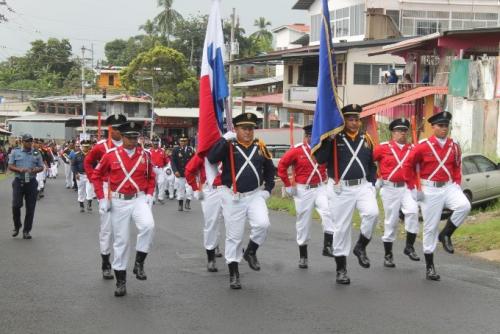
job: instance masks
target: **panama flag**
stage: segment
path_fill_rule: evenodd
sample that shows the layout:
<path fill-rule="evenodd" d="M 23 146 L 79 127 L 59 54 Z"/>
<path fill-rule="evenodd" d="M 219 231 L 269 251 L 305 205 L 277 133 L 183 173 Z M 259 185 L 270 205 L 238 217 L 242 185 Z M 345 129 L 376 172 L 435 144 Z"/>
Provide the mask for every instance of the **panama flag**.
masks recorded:
<path fill-rule="evenodd" d="M 198 139 L 198 155 L 203 158 L 212 146 L 220 139 L 223 126 L 223 120 L 225 100 L 229 95 L 228 87 L 224 71 L 224 56 L 225 52 L 222 25 L 222 20 L 220 12 L 220 0 L 212 0 L 212 5 L 211 12 L 209 16 L 208 23 L 204 45 L 200 79 L 199 102 L 199 116 Z M 211 185 L 217 173 L 217 166 L 210 166 L 205 158 L 205 163 L 207 180 Z"/>

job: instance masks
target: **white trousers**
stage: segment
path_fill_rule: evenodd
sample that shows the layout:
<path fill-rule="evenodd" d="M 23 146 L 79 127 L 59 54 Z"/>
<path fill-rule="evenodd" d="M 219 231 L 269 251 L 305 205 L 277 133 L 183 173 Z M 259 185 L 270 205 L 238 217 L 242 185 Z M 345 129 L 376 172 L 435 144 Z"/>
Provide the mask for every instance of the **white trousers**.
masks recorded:
<path fill-rule="evenodd" d="M 424 199 L 420 204 L 424 221 L 423 236 L 423 250 L 426 255 L 434 252 L 438 242 L 439 228 L 439 224 L 442 212 L 445 207 L 453 211 L 453 213 L 450 218 L 452 223 L 458 227 L 464 222 L 471 209 L 470 203 L 464 194 L 459 185 L 453 183 L 440 188 L 429 186 L 422 186 L 422 190 L 424 194 Z"/>
<path fill-rule="evenodd" d="M 106 212 L 104 213 L 100 213 L 100 222 L 99 237 L 100 253 L 103 255 L 109 255 L 111 252 L 113 241 L 111 218 L 110 212 Z M 103 181 L 103 187 L 104 197 L 108 200 L 108 183 Z"/>
<path fill-rule="evenodd" d="M 418 204 L 413 198 L 409 189 L 405 187 L 397 188 L 385 185 L 381 188 L 380 193 L 384 209 L 385 216 L 384 223 L 384 234 L 382 238 L 382 242 L 394 242 L 396 238 L 396 235 L 399 223 L 399 210 L 403 212 L 405 219 L 405 230 L 410 233 L 417 234 L 419 229 L 418 222 Z"/>
<path fill-rule="evenodd" d="M 227 186 L 220 189 L 222 197 L 222 209 L 226 231 L 225 258 L 227 263 L 234 262 L 240 262 L 242 258 L 242 244 L 246 221 L 248 220 L 251 230 L 250 235 L 250 239 L 258 245 L 262 245 L 266 238 L 268 229 L 270 224 L 267 205 L 262 194 L 262 190 L 258 190 L 251 194 L 240 198 L 235 201 L 232 192 Z"/>
<path fill-rule="evenodd" d="M 192 197 L 193 193 L 192 189 L 186 181 L 187 180 L 183 177 L 175 177 L 175 181 L 177 192 L 177 200 L 183 200 L 185 199 L 192 200 Z"/>
<path fill-rule="evenodd" d="M 95 196 L 94 190 L 92 184 L 88 179 L 86 174 L 79 174 L 79 180 L 77 180 L 78 196 L 78 200 L 79 202 L 83 202 L 86 200 L 92 200 Z"/>
<path fill-rule="evenodd" d="M 156 184 L 154 198 L 158 198 L 158 200 L 162 200 L 163 201 L 165 197 L 165 189 L 166 185 L 165 180 L 166 176 L 163 169 L 161 168 L 155 168 L 157 167 L 153 168 L 154 171 L 156 176 L 155 180 Z"/>
<path fill-rule="evenodd" d="M 126 270 L 128 262 L 130 250 L 130 226 L 132 220 L 134 222 L 138 231 L 136 245 L 136 250 L 141 252 L 148 253 L 152 244 L 154 233 L 154 221 L 151 209 L 146 202 L 146 197 L 143 193 L 136 198 L 131 200 L 127 200 L 112 198 L 111 209 L 111 220 L 114 242 L 113 246 L 114 256 L 112 266 L 114 270 Z"/>
<path fill-rule="evenodd" d="M 55 160 L 52 164 L 51 162 L 50 171 L 50 177 L 54 177 L 53 178 L 57 177 L 58 173 L 58 160 Z"/>
<path fill-rule="evenodd" d="M 165 189 L 168 190 L 169 194 L 169 199 L 173 199 L 174 198 L 174 194 L 175 176 L 172 174 L 168 175 L 166 175 L 165 182 Z"/>
<path fill-rule="evenodd" d="M 307 244 L 310 239 L 310 229 L 312 221 L 313 210 L 316 209 L 321 218 L 324 233 L 334 234 L 334 229 L 328 202 L 327 189 L 326 185 L 322 185 L 316 188 L 309 188 L 305 185 L 297 184 L 297 194 L 294 198 L 296 212 L 297 218 L 296 222 L 297 242 L 299 246 Z"/>
<path fill-rule="evenodd" d="M 73 174 L 71 168 L 71 164 L 67 163 L 64 163 L 65 181 L 65 187 L 67 188 L 71 188 L 73 185 Z"/>
<path fill-rule="evenodd" d="M 219 232 L 220 228 L 220 224 L 222 220 L 222 198 L 221 189 L 211 189 L 208 187 L 204 187 L 203 191 L 204 197 L 201 203 L 204 221 L 203 236 L 204 245 L 205 249 L 210 250 L 215 249 L 218 245 Z"/>
<path fill-rule="evenodd" d="M 44 188 L 45 184 L 46 174 L 45 168 L 44 166 L 44 170 L 36 174 L 36 179 L 38 183 L 38 191 L 39 191 Z"/>
<path fill-rule="evenodd" d="M 329 179 L 327 187 L 328 187 L 329 205 L 334 224 L 333 251 L 333 256 L 348 256 L 351 248 L 352 218 L 355 209 L 357 209 L 361 217 L 361 232 L 366 238 L 370 239 L 378 218 L 379 212 L 377 204 L 375 187 L 369 182 L 364 183 L 356 186 L 342 186 L 340 194 L 334 193 L 334 183 L 332 179 Z"/>

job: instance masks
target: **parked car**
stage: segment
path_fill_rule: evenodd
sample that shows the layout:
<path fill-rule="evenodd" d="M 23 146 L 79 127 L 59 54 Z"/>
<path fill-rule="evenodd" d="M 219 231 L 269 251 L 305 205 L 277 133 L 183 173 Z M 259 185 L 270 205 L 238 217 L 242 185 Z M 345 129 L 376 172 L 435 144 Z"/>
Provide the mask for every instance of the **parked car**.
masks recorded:
<path fill-rule="evenodd" d="M 481 154 L 469 153 L 462 156 L 462 181 L 461 186 L 465 195 L 466 195 L 472 205 L 475 205 L 489 201 L 500 197 L 500 163 L 498 164 Z"/>
<path fill-rule="evenodd" d="M 290 148 L 290 145 L 266 145 L 266 146 L 270 153 L 271 153 L 274 166 L 277 167 L 280 159 Z"/>

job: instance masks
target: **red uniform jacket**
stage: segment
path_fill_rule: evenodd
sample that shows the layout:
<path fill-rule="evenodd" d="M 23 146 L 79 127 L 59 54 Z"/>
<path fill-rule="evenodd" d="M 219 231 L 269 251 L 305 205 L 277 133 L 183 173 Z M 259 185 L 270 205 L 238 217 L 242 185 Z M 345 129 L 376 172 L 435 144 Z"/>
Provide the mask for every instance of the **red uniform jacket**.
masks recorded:
<path fill-rule="evenodd" d="M 434 135 L 415 146 L 410 157 L 405 164 L 405 178 L 412 178 L 419 165 L 420 178 L 432 181 L 444 182 L 451 181 L 459 185 L 461 184 L 461 152 L 458 144 L 454 142 L 451 138 L 448 138 L 445 144 L 442 148 Z M 439 168 L 435 174 L 434 171 L 439 167 L 439 162 L 436 158 L 429 144 L 433 147 L 440 159 L 443 160 L 450 149 L 450 153 L 444 163 L 444 168 Z M 445 168 L 450 174 L 450 176 L 446 173 Z M 434 176 L 431 179 L 430 177 L 434 172 Z"/>
<path fill-rule="evenodd" d="M 150 151 L 152 163 L 155 167 L 163 168 L 168 162 L 168 158 L 165 153 L 165 152 L 162 148 L 154 149 L 152 148 Z"/>
<path fill-rule="evenodd" d="M 295 182 L 301 184 L 306 184 L 314 168 L 310 161 L 310 159 L 316 164 L 315 160 L 311 156 L 310 146 L 304 143 L 300 143 L 286 152 L 284 156 L 280 160 L 278 166 L 278 175 L 281 179 L 286 187 L 290 187 L 291 183 L 288 176 L 288 168 L 293 165 L 295 169 Z M 309 183 L 314 185 L 327 180 L 326 169 L 326 164 L 318 165 L 318 172 L 315 172 Z"/>
<path fill-rule="evenodd" d="M 111 149 L 115 147 L 114 143 L 111 140 L 111 146 L 108 146 L 108 140 L 101 140 L 93 147 L 87 155 L 84 161 L 84 168 L 87 176 L 90 180 L 94 172 L 95 167 L 106 153 Z"/>
<path fill-rule="evenodd" d="M 415 176 L 407 180 L 405 175 L 404 164 L 409 158 L 414 147 L 412 144 L 407 144 L 400 148 L 398 144 L 392 140 L 390 141 L 376 146 L 373 153 L 373 160 L 378 162 L 380 175 L 383 180 L 394 182 L 403 182 L 407 181 L 407 184 L 410 189 L 414 188 L 415 184 Z M 404 162 L 399 168 L 398 163 L 392 151 L 394 152 L 400 161 Z"/>
<path fill-rule="evenodd" d="M 204 159 L 196 155 L 187 163 L 185 170 L 185 177 L 188 184 L 192 187 L 193 191 L 196 191 L 200 190 L 200 185 L 203 185 L 206 181 L 206 175 L 205 170 Z M 218 186 L 222 185 L 221 181 L 220 172 L 214 180 L 213 185 Z M 199 173 L 199 183 L 196 178 Z"/>
<path fill-rule="evenodd" d="M 95 169 L 92 179 L 98 200 L 104 198 L 103 187 L 103 181 L 109 178 L 110 188 L 114 193 L 126 177 L 116 153 L 120 156 L 127 173 L 130 173 L 136 164 L 139 164 L 130 178 L 138 185 L 139 189 L 147 194 L 152 195 L 155 188 L 155 175 L 152 168 L 150 155 L 138 146 L 133 156 L 129 157 L 127 153 L 123 147 L 118 147 L 105 154 Z M 123 194 L 130 195 L 137 193 L 137 189 L 131 181 L 127 180 L 118 192 Z"/>

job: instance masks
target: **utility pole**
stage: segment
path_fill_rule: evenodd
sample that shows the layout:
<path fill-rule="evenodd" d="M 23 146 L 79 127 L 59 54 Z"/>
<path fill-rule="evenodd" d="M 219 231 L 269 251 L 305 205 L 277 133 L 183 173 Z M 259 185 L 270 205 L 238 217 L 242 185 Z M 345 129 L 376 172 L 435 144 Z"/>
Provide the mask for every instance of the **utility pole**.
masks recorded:
<path fill-rule="evenodd" d="M 83 135 L 86 139 L 86 112 L 85 91 L 85 72 L 84 74 L 85 68 L 85 50 L 86 50 L 84 46 L 82 46 L 81 50 L 82 54 L 81 63 L 81 75 L 82 105 L 82 125 Z"/>
<path fill-rule="evenodd" d="M 85 87 L 85 51 L 92 51 L 84 47 L 83 45 L 81 49 L 82 54 L 81 63 L 81 77 L 82 109 L 82 131 L 85 138 L 86 138 L 86 103 L 85 98 L 86 100 Z"/>

